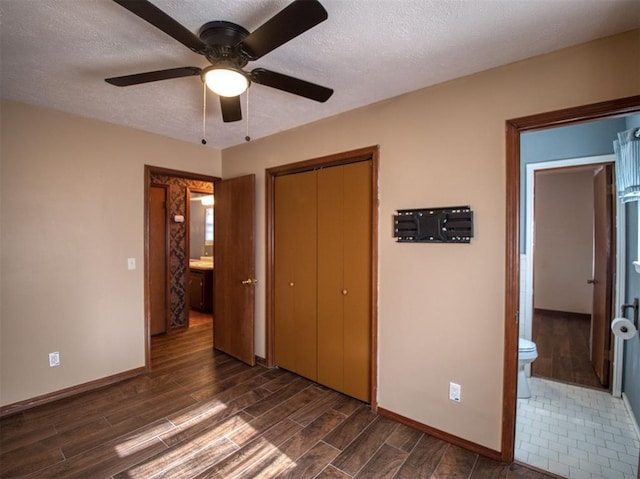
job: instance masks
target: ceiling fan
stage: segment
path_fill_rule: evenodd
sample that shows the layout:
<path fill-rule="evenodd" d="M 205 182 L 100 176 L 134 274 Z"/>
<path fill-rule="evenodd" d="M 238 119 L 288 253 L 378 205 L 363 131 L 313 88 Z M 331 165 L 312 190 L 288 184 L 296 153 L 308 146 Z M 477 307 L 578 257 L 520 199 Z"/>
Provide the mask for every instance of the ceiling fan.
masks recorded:
<path fill-rule="evenodd" d="M 241 26 L 227 21 L 212 21 L 203 25 L 196 35 L 147 0 L 112 0 L 118 4 L 159 29 L 195 52 L 205 56 L 211 65 L 205 68 L 188 66 L 115 77 L 104 79 L 110 84 L 122 87 L 163 80 L 199 75 L 207 87 L 219 95 L 223 121 L 230 122 L 242 120 L 240 96 L 253 82 L 320 102 L 325 102 L 333 94 L 333 90 L 310 82 L 262 68 L 256 68 L 249 72 L 243 70 L 247 63 L 258 59 L 327 19 L 329 14 L 317 0 L 296 0 L 251 33 Z"/>

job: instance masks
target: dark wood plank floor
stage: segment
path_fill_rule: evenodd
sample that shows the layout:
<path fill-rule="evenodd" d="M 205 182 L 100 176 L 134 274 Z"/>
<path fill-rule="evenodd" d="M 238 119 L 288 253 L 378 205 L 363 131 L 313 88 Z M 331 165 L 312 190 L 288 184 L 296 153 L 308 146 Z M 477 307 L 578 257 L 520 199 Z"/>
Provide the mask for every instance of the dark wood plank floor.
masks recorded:
<path fill-rule="evenodd" d="M 247 366 L 219 352 L 212 351 L 211 321 L 196 321 L 189 331 L 152 339 L 152 373 L 105 388 L 37 407 L 0 420 L 0 478 L 67 478 L 306 478 L 491 479 L 544 479 L 550 477 L 517 465 L 501 464 L 450 444 L 373 413 L 367 405 L 282 370 Z"/>
<path fill-rule="evenodd" d="M 540 310 L 535 310 L 533 315 L 532 336 L 537 347 L 538 357 L 532 364 L 532 372 L 534 376 L 552 379 L 568 383 L 595 388 L 603 388 L 594 372 L 589 356 L 590 318 L 585 315 L 581 316 L 552 311 Z"/>
<path fill-rule="evenodd" d="M 189 313 L 189 323 L 191 327 L 196 326 L 204 323 L 208 323 L 212 322 L 213 318 L 211 313 L 207 313 L 198 311 L 193 309 L 191 309 Z"/>

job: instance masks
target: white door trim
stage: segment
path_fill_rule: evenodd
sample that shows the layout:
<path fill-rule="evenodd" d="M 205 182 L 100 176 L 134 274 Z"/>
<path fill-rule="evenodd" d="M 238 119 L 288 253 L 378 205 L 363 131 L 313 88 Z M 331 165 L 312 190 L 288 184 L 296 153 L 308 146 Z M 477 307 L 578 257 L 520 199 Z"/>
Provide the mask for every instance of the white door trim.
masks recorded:
<path fill-rule="evenodd" d="M 525 253 L 521 255 L 521 267 L 520 271 L 521 296 L 519 316 L 520 320 L 519 336 L 529 339 L 532 339 L 533 287 L 533 254 L 534 222 L 534 190 L 535 172 L 542 170 L 602 163 L 615 162 L 615 154 L 546 161 L 526 164 L 525 224 L 526 228 L 525 239 Z M 624 219 L 619 202 L 617 202 L 616 215 L 616 280 L 614 286 L 615 311 L 619 311 L 624 298 L 624 232 Z M 612 394 L 617 397 L 621 396 L 623 351 L 623 341 L 616 337 L 614 344 L 614 353 L 612 383 Z"/>
<path fill-rule="evenodd" d="M 617 196 L 615 201 L 616 209 L 616 268 L 615 272 L 616 278 L 613 295 L 614 305 L 614 317 L 617 317 L 625 301 L 626 273 L 626 229 L 625 210 L 624 205 Z M 613 335 L 614 340 L 612 382 L 611 391 L 613 396 L 620 398 L 622 394 L 623 362 L 624 358 L 624 340 L 617 336 Z M 634 418 L 633 414 L 629 415 Z"/>

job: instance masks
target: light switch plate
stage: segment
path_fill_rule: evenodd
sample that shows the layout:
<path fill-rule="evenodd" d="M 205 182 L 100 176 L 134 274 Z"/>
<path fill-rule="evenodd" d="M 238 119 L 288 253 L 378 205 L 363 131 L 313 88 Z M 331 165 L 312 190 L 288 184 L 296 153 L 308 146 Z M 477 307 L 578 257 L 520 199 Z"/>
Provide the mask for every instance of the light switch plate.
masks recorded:
<path fill-rule="evenodd" d="M 51 367 L 55 367 L 60 366 L 60 357 L 59 352 L 51 352 L 53 353 L 49 353 L 49 366 Z"/>
<path fill-rule="evenodd" d="M 127 262 L 128 270 L 135 270 L 136 268 L 136 263 L 135 258 L 128 258 Z"/>
<path fill-rule="evenodd" d="M 461 400 L 461 386 L 458 384 L 451 382 L 450 381 L 449 395 L 449 399 L 455 402 L 460 402 Z"/>

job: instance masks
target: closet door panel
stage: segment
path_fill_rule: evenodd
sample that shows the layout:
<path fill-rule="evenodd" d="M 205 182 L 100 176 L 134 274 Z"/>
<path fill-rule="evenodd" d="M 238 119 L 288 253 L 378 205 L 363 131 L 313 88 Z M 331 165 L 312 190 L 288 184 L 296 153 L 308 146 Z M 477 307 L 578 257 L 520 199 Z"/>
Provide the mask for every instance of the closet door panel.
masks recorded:
<path fill-rule="evenodd" d="M 344 165 L 344 193 L 343 214 L 346 230 L 344 236 L 344 289 L 347 294 L 343 296 L 344 302 L 344 321 L 343 326 L 345 347 L 344 352 L 344 393 L 367 402 L 370 402 L 370 387 L 371 329 L 371 247 L 372 241 L 371 236 L 372 166 L 370 161 Z"/>
<path fill-rule="evenodd" d="M 316 176 L 314 171 L 292 175 L 279 176 L 275 180 L 275 260 L 274 264 L 275 298 L 275 360 L 277 365 L 313 380 L 317 380 L 316 292 L 317 288 L 316 269 L 317 230 L 316 201 Z"/>
<path fill-rule="evenodd" d="M 344 227 L 343 204 L 344 180 L 342 167 L 333 167 L 318 170 L 318 382 L 340 391 L 344 391 L 344 353 L 345 347 L 343 325 L 343 261 Z"/>

